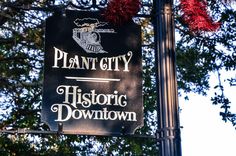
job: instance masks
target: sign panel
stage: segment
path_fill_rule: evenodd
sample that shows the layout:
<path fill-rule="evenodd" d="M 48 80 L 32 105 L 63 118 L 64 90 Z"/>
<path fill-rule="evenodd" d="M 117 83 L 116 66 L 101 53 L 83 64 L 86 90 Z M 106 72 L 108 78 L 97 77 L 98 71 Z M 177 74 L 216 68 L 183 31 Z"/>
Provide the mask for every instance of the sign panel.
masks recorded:
<path fill-rule="evenodd" d="M 71 11 L 67 10 L 65 15 L 54 15 L 46 20 L 45 47 L 44 77 L 43 94 L 43 102 L 41 114 L 43 122 L 47 123 L 51 130 L 55 131 L 58 130 L 58 123 L 63 123 L 63 132 L 69 134 L 108 135 L 133 134 L 135 130 L 143 125 L 142 81 L 141 32 L 140 26 L 131 21 L 124 25 L 115 27 L 104 21 L 98 12 Z"/>

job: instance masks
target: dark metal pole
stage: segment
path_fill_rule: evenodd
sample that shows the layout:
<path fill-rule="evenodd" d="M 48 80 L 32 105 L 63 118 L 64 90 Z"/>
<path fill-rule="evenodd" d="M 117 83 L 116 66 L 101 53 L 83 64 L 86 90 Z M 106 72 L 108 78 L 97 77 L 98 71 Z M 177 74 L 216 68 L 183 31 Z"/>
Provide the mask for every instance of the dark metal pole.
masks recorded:
<path fill-rule="evenodd" d="M 180 133 L 178 97 L 177 90 L 176 72 L 175 51 L 175 39 L 174 22 L 172 10 L 173 2 L 172 0 L 154 0 L 154 17 L 155 49 L 155 57 L 157 70 L 157 74 L 156 79 L 157 79 L 158 109 L 158 128 L 157 133 L 159 140 L 159 144 L 160 156 L 181 156 L 181 146 Z"/>

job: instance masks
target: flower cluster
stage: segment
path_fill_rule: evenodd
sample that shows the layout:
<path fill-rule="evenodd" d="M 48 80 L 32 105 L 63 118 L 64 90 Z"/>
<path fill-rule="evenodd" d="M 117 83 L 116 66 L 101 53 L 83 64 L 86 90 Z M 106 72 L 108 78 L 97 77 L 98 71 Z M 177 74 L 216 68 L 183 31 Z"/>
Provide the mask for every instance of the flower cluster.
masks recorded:
<path fill-rule="evenodd" d="M 214 22 L 210 16 L 208 15 L 207 8 L 207 4 L 205 0 L 181 0 L 181 8 L 183 12 L 183 18 L 185 23 L 188 24 L 189 28 L 192 32 L 207 31 L 215 31 L 220 27 L 221 23 L 219 22 Z"/>
<path fill-rule="evenodd" d="M 104 10 L 103 15 L 105 19 L 109 22 L 114 24 L 115 25 L 121 25 L 130 20 L 139 12 L 141 5 L 141 4 L 140 0 L 110 0 L 106 9 Z"/>

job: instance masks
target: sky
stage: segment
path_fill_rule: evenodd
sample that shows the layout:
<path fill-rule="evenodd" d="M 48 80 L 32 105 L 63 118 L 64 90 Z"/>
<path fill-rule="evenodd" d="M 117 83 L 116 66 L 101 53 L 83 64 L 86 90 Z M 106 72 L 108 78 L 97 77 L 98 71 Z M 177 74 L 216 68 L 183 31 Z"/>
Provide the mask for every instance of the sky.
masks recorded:
<path fill-rule="evenodd" d="M 215 90 L 211 89 L 208 96 L 202 96 L 195 94 L 190 94 L 190 98 L 188 102 L 182 98 L 179 98 L 179 104 L 181 109 L 180 116 L 180 122 L 183 127 L 181 131 L 182 147 L 182 156 L 236 156 L 236 130 L 230 122 L 225 123 L 222 118 L 219 114 L 221 110 L 220 106 L 212 105 L 210 98 L 214 93 Z M 225 82 L 225 91 L 227 96 L 231 99 L 232 103 L 232 113 L 236 113 L 236 97 L 234 97 L 236 92 L 236 86 L 232 87 L 228 87 Z M 211 75 L 211 82 L 212 88 L 216 83 L 217 78 L 216 75 Z M 236 76 L 236 74 L 234 72 L 233 74 Z M 226 73 L 225 76 L 226 79 Z"/>

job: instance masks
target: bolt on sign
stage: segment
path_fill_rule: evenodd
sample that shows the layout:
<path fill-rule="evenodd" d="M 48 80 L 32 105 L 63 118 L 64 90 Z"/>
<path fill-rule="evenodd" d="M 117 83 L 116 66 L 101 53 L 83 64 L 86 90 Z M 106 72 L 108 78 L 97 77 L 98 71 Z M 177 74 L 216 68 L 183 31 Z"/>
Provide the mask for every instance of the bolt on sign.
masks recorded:
<path fill-rule="evenodd" d="M 42 120 L 54 131 L 58 130 L 59 123 L 63 125 L 63 132 L 66 134 L 106 135 L 134 134 L 135 130 L 143 125 L 143 110 L 142 87 L 142 68 L 141 45 L 141 30 L 140 26 L 131 21 L 121 26 L 114 26 L 104 21 L 99 12 L 95 12 L 75 11 L 67 10 L 64 15 L 54 15 L 46 20 L 45 47 L 44 78 L 43 91 Z"/>

